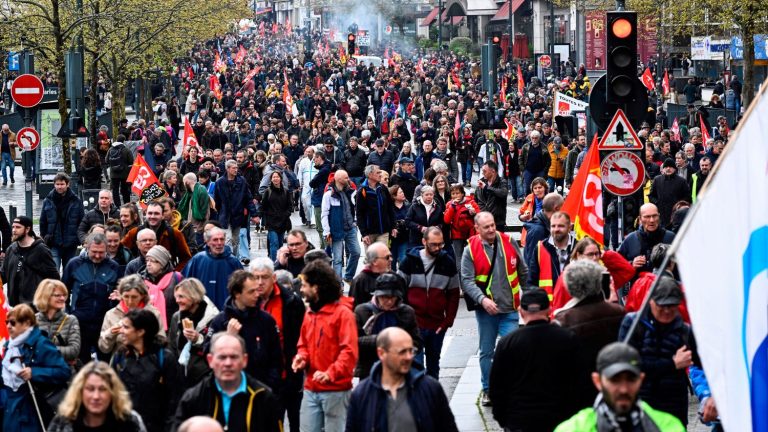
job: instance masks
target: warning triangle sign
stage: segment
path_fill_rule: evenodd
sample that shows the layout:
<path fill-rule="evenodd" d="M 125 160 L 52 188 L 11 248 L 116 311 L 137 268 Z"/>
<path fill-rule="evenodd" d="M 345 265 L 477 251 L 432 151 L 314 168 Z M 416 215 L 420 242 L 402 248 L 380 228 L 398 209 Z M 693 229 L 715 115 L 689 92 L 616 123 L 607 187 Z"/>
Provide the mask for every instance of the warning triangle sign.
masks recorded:
<path fill-rule="evenodd" d="M 601 140 L 598 145 L 598 150 L 615 150 L 619 149 L 628 150 L 643 150 L 644 146 L 637 135 L 623 111 L 618 109 Z"/>

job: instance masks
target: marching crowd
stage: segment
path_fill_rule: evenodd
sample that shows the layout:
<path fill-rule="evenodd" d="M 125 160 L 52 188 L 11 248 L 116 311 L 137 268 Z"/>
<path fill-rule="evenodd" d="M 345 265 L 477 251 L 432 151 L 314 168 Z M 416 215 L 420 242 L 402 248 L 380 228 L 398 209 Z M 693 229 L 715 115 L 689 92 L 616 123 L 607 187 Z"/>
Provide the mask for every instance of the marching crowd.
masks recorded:
<path fill-rule="evenodd" d="M 606 239 L 575 238 L 562 194 L 572 184 L 588 148 L 584 129 L 571 136 L 555 125 L 550 107 L 556 90 L 584 99 L 590 85 L 584 69 L 567 63 L 562 76 L 544 82 L 525 64 L 516 73 L 502 64 L 503 92 L 490 96 L 481 89 L 478 64 L 450 54 L 387 51 L 384 66 L 339 64 L 340 53 L 320 34 L 313 35 L 314 57 L 299 62 L 298 35 L 279 29 L 275 35 L 229 36 L 195 47 L 172 75 L 174 94 L 155 94 L 153 118 L 121 122 L 103 148 L 85 150 L 81 159 L 82 187 L 101 189 L 96 206 L 87 212 L 64 172 L 54 177 L 54 189 L 44 200 L 37 234 L 31 218 L 0 215 L 8 336 L 2 360 L 3 431 L 280 431 L 285 418 L 293 431 L 449 431 L 457 428 L 439 379 L 441 348 L 462 302 L 476 316 L 483 405 L 492 406 L 494 418 L 508 431 L 677 431 L 688 423 L 689 382 L 701 403 L 700 418 L 718 428 L 716 408 L 701 367 L 674 262 L 659 269 L 683 217 L 728 139 L 729 126 L 720 120 L 713 138 L 699 128 L 701 112 L 692 108 L 674 132 L 662 109 L 638 133 L 645 144 L 649 188 L 635 229 L 619 244 L 615 230 L 606 229 Z M 158 178 L 164 196 L 138 205 L 127 178 L 139 155 Z M 251 257 L 253 231 L 266 231 L 268 257 Z M 504 228 L 513 216 L 524 222 L 523 249 Z M 655 278 L 653 270 L 663 271 L 647 309 L 640 305 Z M 13 131 L 2 127 L 2 152 L 14 147 Z M 479 125 L 506 120 L 507 130 L 487 131 Z M 522 202 L 518 215 L 507 215 L 508 202 Z M 298 212 L 305 228 L 293 227 L 290 214 Z M 316 229 L 320 244 L 311 244 L 305 232 Z"/>

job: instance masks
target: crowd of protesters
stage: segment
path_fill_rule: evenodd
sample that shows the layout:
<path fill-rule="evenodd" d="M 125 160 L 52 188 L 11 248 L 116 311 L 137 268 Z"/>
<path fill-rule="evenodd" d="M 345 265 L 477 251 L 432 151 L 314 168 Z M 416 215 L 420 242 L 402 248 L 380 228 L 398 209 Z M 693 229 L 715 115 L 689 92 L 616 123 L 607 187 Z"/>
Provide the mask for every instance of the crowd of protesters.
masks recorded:
<path fill-rule="evenodd" d="M 0 227 L 4 257 L 2 273 L 10 309 L 2 366 L 4 431 L 126 431 L 281 430 L 285 419 L 293 431 L 373 430 L 422 431 L 457 430 L 453 414 L 439 382 L 442 345 L 463 301 L 477 319 L 483 405 L 492 406 L 495 420 L 510 431 L 577 430 L 682 430 L 687 422 L 689 376 L 701 402 L 701 418 L 718 426 L 716 409 L 702 371 L 674 263 L 665 268 L 648 308 L 639 307 L 681 222 L 726 142 L 730 128 L 722 121 L 708 142 L 702 142 L 701 111 L 692 108 L 674 133 L 662 109 L 652 111 L 639 134 L 645 145 L 649 188 L 635 230 L 619 245 L 615 229 L 606 229 L 606 239 L 574 238 L 572 215 L 562 212 L 563 194 L 573 183 L 588 147 L 584 129 L 566 132 L 555 123 L 550 107 L 556 90 L 585 100 L 590 88 L 585 70 L 567 62 L 560 77 L 538 77 L 526 63 L 517 71 L 502 64 L 503 91 L 490 96 L 482 90 L 479 65 L 456 55 L 386 49 L 383 66 L 342 63 L 343 49 L 318 34 L 312 35 L 315 56 L 310 59 L 296 49 L 301 37 L 280 26 L 268 35 L 228 36 L 195 46 L 172 74 L 173 93 L 155 94 L 153 117 L 121 124 L 103 148 L 85 150 L 79 170 L 85 188 L 101 189 L 96 207 L 86 213 L 66 174 L 58 174 L 41 210 L 38 234 L 31 219 L 20 216 Z M 165 196 L 139 206 L 126 178 L 139 154 L 156 175 Z M 515 217 L 525 224 L 524 250 L 504 228 Z M 266 231 L 268 257 L 254 258 L 253 231 Z M 635 319 L 641 320 L 627 344 L 620 344 Z M 518 215 L 506 214 L 511 202 L 522 203 Z M 14 142 L 12 132 L 3 127 L 2 144 Z M 296 211 L 304 227 L 294 227 L 290 215 Z M 318 244 L 308 241 L 309 230 L 317 230 Z M 506 120 L 507 130 L 488 130 Z M 616 220 L 608 206 L 607 228 Z M 194 135 L 197 145 L 184 145 Z"/>

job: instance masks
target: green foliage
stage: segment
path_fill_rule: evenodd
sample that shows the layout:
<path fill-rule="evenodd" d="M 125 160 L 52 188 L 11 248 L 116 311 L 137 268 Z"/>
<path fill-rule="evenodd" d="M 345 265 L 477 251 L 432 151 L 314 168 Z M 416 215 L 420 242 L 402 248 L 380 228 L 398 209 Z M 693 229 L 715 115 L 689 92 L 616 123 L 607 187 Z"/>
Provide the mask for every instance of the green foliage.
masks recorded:
<path fill-rule="evenodd" d="M 472 47 L 473 43 L 471 39 L 466 37 L 457 37 L 450 40 L 449 46 L 449 50 L 459 55 L 469 55 L 472 51 Z"/>

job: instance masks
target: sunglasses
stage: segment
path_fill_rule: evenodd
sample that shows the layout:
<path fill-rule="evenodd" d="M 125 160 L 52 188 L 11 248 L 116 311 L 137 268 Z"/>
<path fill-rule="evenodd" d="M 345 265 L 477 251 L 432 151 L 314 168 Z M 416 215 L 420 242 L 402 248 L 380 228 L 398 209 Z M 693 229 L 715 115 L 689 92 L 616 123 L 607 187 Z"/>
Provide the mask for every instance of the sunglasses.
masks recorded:
<path fill-rule="evenodd" d="M 7 320 L 7 325 L 10 326 L 15 326 L 17 325 L 17 321 L 12 319 L 11 320 Z"/>

